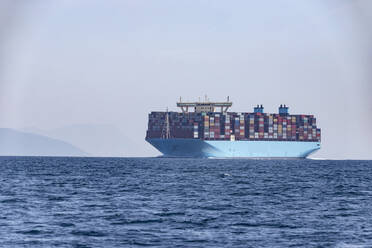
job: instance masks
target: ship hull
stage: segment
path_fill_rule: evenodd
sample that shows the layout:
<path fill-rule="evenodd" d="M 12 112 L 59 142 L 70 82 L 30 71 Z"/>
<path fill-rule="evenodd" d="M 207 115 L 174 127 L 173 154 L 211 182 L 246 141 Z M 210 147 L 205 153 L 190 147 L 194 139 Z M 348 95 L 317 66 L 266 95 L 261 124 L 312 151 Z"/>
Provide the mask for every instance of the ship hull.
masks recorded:
<path fill-rule="evenodd" d="M 287 141 L 254 141 L 240 140 L 236 141 L 218 140 L 185 139 L 180 138 L 172 139 L 150 138 L 145 139 L 165 156 L 170 157 L 205 157 L 228 158 L 305 158 L 319 149 L 320 149 L 320 142 Z"/>

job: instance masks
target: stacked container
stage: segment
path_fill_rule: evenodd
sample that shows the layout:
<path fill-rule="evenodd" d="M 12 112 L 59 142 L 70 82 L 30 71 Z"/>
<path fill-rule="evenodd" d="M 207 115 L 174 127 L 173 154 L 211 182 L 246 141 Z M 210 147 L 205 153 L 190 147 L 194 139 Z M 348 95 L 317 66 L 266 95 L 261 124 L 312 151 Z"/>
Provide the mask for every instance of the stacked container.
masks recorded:
<path fill-rule="evenodd" d="M 259 131 L 258 135 L 259 139 L 263 139 L 264 137 L 264 117 L 263 115 L 259 115 L 258 120 L 258 133 Z"/>
<path fill-rule="evenodd" d="M 230 139 L 231 131 L 231 125 L 230 114 L 225 114 L 225 139 L 229 139 L 228 140 Z"/>
<path fill-rule="evenodd" d="M 150 112 L 149 117 L 148 128 L 146 138 L 165 138 L 166 118 L 168 114 L 170 133 L 170 138 L 188 138 L 214 140 L 257 140 L 306 141 L 312 142 L 321 140 L 321 130 L 317 128 L 316 121 L 313 115 L 268 114 L 259 112 L 251 113 L 220 113 L 216 112 L 204 113 L 197 113 L 193 112 L 189 113 L 165 112 Z"/>
<path fill-rule="evenodd" d="M 240 139 L 240 120 L 239 116 L 236 116 L 235 114 L 234 120 L 235 118 L 234 129 L 235 138 L 236 140 Z"/>
<path fill-rule="evenodd" d="M 204 117 L 204 138 L 207 139 L 210 137 L 209 132 L 209 117 L 210 116 L 206 115 Z"/>
<path fill-rule="evenodd" d="M 220 139 L 220 114 L 215 114 L 215 130 L 214 128 L 215 135 L 215 139 Z"/>
<path fill-rule="evenodd" d="M 197 138 L 195 139 L 199 138 L 198 131 L 198 125 L 199 125 L 196 121 L 194 124 L 194 138 Z"/>
<path fill-rule="evenodd" d="M 248 122 L 249 135 L 249 139 L 254 139 L 255 137 L 254 123 L 255 119 L 253 114 L 249 114 L 248 116 L 248 120 L 249 124 Z"/>
<path fill-rule="evenodd" d="M 240 139 L 244 139 L 245 137 L 245 123 L 244 114 L 242 113 L 240 113 L 239 118 L 239 137 Z"/>
<path fill-rule="evenodd" d="M 268 139 L 273 139 L 273 116 L 274 115 L 270 114 L 268 116 Z"/>
<path fill-rule="evenodd" d="M 292 123 L 291 128 L 291 136 L 292 138 L 290 139 L 295 140 L 296 140 L 296 129 L 297 131 L 296 122 L 296 117 L 294 116 L 289 117 L 291 118 L 291 125 Z"/>

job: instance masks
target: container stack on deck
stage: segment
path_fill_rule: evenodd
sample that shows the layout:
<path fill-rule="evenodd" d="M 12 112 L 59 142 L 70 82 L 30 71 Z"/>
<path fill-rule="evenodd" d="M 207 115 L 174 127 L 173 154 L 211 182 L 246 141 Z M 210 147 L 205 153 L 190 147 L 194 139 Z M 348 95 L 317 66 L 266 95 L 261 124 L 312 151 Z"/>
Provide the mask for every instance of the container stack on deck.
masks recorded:
<path fill-rule="evenodd" d="M 149 120 L 146 138 L 164 138 L 164 132 L 166 125 L 166 116 L 168 113 L 170 133 L 170 138 L 184 138 L 210 140 L 250 140 L 255 141 L 259 140 L 282 141 L 307 141 L 309 142 L 320 141 L 321 137 L 321 133 L 316 124 L 316 120 L 313 115 L 289 115 L 285 106 L 279 108 L 279 114 L 271 114 L 263 113 L 263 107 L 256 106 L 254 113 L 242 113 L 230 112 L 226 113 L 216 112 L 202 113 L 192 112 L 185 113 L 173 112 L 151 112 L 149 115 Z"/>

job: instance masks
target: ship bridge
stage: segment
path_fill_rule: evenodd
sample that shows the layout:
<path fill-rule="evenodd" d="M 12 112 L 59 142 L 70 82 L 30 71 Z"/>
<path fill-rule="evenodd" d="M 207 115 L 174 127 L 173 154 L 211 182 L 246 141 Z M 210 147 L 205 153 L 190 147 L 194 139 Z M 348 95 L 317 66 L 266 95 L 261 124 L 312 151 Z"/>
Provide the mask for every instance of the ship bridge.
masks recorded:
<path fill-rule="evenodd" d="M 194 111 L 198 113 L 203 112 L 215 112 L 216 108 L 220 108 L 220 112 L 222 113 L 226 113 L 228 109 L 232 106 L 232 102 L 229 101 L 229 97 L 227 97 L 227 101 L 225 102 L 211 102 L 207 99 L 203 102 L 200 101 L 196 102 L 182 102 L 182 101 L 181 97 L 179 102 L 177 102 L 177 107 L 180 107 L 183 113 L 187 113 L 189 112 L 189 108 L 194 108 Z"/>

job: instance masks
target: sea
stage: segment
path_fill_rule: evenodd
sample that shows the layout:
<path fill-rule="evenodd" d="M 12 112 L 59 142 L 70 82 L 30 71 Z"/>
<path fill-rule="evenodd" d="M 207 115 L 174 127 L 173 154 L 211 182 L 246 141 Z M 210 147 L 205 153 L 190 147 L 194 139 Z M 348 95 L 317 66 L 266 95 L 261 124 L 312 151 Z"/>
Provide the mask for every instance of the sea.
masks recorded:
<path fill-rule="evenodd" d="M 372 161 L 300 160 L 199 159 L 157 158 L 83 158 L 61 157 L 0 157 L 0 247 L 191 247 L 354 247 L 372 247 Z"/>

